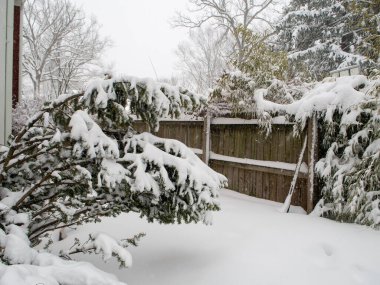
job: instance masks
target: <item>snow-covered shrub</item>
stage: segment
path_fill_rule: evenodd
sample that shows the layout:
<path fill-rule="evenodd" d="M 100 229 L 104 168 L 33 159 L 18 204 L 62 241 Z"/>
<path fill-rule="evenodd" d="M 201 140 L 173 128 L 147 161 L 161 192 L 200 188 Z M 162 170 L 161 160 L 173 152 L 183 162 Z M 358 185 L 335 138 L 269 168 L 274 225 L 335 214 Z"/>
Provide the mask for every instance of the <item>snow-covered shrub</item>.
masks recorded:
<path fill-rule="evenodd" d="M 288 92 L 288 88 L 285 83 L 285 82 L 275 79 L 273 79 L 271 83 L 267 89 L 266 99 L 270 101 L 282 104 L 290 103 L 293 102 L 293 98 L 291 94 Z"/>
<path fill-rule="evenodd" d="M 137 240 L 118 241 L 99 233 L 92 234 L 86 243 L 78 241 L 71 250 L 63 251 L 59 257 L 32 249 L 44 239 L 49 239 L 49 233 L 73 225 L 98 221 L 103 217 L 112 216 L 131 211 L 138 212 L 150 221 L 156 220 L 163 223 L 210 221 L 210 211 L 218 210 L 218 189 L 226 184 L 226 178 L 210 169 L 190 150 L 178 141 L 161 139 L 149 134 L 136 134 L 133 130 L 132 113 L 140 117 L 154 129 L 159 128 L 159 118 L 166 116 L 179 116 L 182 109 L 198 108 L 205 100 L 185 89 L 130 77 L 122 77 L 114 79 L 96 80 L 90 83 L 83 94 L 62 95 L 55 100 L 44 105 L 13 138 L 9 145 L 0 147 L 0 260 L 0 284 L 121 284 L 112 277 L 86 263 L 74 263 L 69 256 L 78 252 L 89 252 L 102 253 L 104 260 L 114 256 L 125 266 L 131 266 L 131 256 L 125 248 Z"/>
<path fill-rule="evenodd" d="M 302 98 L 305 93 L 314 85 L 310 84 L 307 84 L 293 80 L 287 84 L 283 81 L 274 78 L 268 81 L 263 85 L 257 85 L 255 78 L 238 70 L 226 72 L 217 82 L 209 97 L 209 104 L 208 108 L 211 114 L 214 114 L 218 116 L 237 116 L 254 117 L 258 114 L 254 111 L 256 110 L 256 101 L 253 95 L 261 90 L 266 90 L 263 94 L 266 100 L 280 104 L 293 102 L 295 98 Z"/>
<path fill-rule="evenodd" d="M 221 116 L 228 115 L 236 116 L 240 114 L 251 113 L 252 105 L 253 104 L 254 82 L 252 78 L 239 70 L 226 72 L 218 79 L 215 87 L 212 91 L 209 97 L 209 111 L 213 114 Z"/>
<path fill-rule="evenodd" d="M 235 53 L 232 53 L 230 57 L 231 66 L 218 79 L 209 97 L 210 101 L 210 112 L 220 115 L 238 116 L 242 115 L 246 117 L 252 115 L 251 112 L 254 101 L 253 96 L 255 90 L 271 86 L 270 96 L 282 102 L 286 102 L 293 101 L 289 93 L 284 90 L 285 81 L 287 77 L 288 61 L 286 52 L 276 51 L 267 43 L 270 34 L 262 33 L 256 33 L 240 24 L 237 28 L 237 36 L 245 39 L 242 49 Z"/>
<path fill-rule="evenodd" d="M 245 41 L 243 51 L 243 56 L 244 60 L 241 59 L 238 54 L 232 54 L 232 65 L 243 72 L 248 75 L 254 80 L 254 84 L 256 88 L 262 88 L 267 87 L 269 82 L 273 79 L 276 78 L 280 80 L 285 80 L 287 77 L 288 64 L 287 53 L 282 51 L 277 51 L 268 44 L 270 36 L 270 33 L 256 33 L 252 30 L 239 25 L 238 32 Z"/>
<path fill-rule="evenodd" d="M 295 135 L 305 128 L 307 122 L 313 115 L 317 116 L 321 141 L 319 148 L 321 158 L 316 165 L 316 171 L 322 182 L 322 198 L 315 208 L 314 213 L 320 215 L 342 221 L 369 225 L 376 228 L 380 227 L 380 103 L 380 80 L 376 78 L 370 80 L 363 76 L 356 76 L 337 78 L 327 78 L 322 82 L 318 83 L 301 99 L 289 104 L 278 104 L 265 99 L 266 90 L 259 90 L 255 95 L 255 110 L 258 117 L 266 119 L 264 126 L 269 127 L 271 117 L 277 115 L 285 115 L 288 119 L 296 122 L 295 129 Z"/>
<path fill-rule="evenodd" d="M 326 182 L 322 190 L 323 198 L 316 207 L 316 211 L 325 216 L 344 221 L 370 225 L 376 228 L 380 227 L 380 113 L 380 80 L 372 82 L 368 82 L 359 96 L 363 99 L 356 104 L 352 104 L 346 110 L 334 113 L 335 121 L 322 124 L 325 135 L 323 142 L 324 147 L 327 148 L 326 156 L 317 163 L 316 168 L 319 175 Z"/>

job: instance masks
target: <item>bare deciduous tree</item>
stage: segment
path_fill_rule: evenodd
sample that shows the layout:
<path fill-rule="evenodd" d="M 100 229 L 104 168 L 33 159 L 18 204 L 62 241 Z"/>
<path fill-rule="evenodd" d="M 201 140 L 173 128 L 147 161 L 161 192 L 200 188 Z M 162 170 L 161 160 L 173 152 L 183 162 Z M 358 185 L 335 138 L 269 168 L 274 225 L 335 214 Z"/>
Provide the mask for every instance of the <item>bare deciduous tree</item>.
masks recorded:
<path fill-rule="evenodd" d="M 23 35 L 24 41 L 23 64 L 23 74 L 32 82 L 34 98 L 48 94 L 57 95 L 68 92 L 71 88 L 78 88 L 78 84 L 86 80 L 85 76 L 90 66 L 95 63 L 103 51 L 110 43 L 108 39 L 102 39 L 99 34 L 99 26 L 95 19 L 87 19 L 83 11 L 71 2 L 67 0 L 50 1 L 46 0 L 26 0 L 24 8 L 24 18 Z"/>
<path fill-rule="evenodd" d="M 226 65 L 226 55 L 228 51 L 228 44 L 222 34 L 209 27 L 205 28 L 200 28 L 190 31 L 189 36 L 189 41 L 182 42 L 178 46 L 176 52 L 178 59 L 177 69 L 180 71 L 180 78 L 181 84 L 195 90 L 196 92 L 205 94 L 208 89 L 212 87 L 214 82 L 221 74 Z"/>
<path fill-rule="evenodd" d="M 192 0 L 188 0 L 192 5 L 192 9 L 189 9 L 190 14 L 186 15 L 178 12 L 176 17 L 173 22 L 174 26 L 186 27 L 191 28 L 200 27 L 206 23 L 210 23 L 216 27 L 224 30 L 226 34 L 233 38 L 235 55 L 239 62 L 243 62 L 245 59 L 245 54 L 244 52 L 247 42 L 245 35 L 239 32 L 241 28 L 246 29 L 251 28 L 256 25 L 257 30 L 259 25 L 264 23 L 271 27 L 272 25 L 267 14 L 265 14 L 269 9 L 274 8 L 275 0 Z"/>

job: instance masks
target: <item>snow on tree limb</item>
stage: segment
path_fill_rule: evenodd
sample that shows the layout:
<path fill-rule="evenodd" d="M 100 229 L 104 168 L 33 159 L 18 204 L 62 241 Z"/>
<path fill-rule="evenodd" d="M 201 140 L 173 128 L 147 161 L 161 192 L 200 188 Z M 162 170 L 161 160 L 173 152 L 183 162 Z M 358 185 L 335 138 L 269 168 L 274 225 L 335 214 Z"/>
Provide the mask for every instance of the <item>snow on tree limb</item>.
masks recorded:
<path fill-rule="evenodd" d="M 163 223 L 186 222 L 210 222 L 210 212 L 219 209 L 218 189 L 226 185 L 226 178 L 213 171 L 184 145 L 178 141 L 161 139 L 149 134 L 138 135 L 133 130 L 133 115 L 139 116 L 154 129 L 158 129 L 160 118 L 167 116 L 178 117 L 183 110 L 201 107 L 206 100 L 185 89 L 155 82 L 151 80 L 124 76 L 117 78 L 90 82 L 85 92 L 81 94 L 59 96 L 56 100 L 45 104 L 40 112 L 34 115 L 13 139 L 9 146 L 0 146 L 0 210 L 1 214 L 0 245 L 0 258 L 4 264 L 0 269 L 0 284 L 16 279 L 20 276 L 30 276 L 40 282 L 55 284 L 121 284 L 112 277 L 87 264 L 80 264 L 70 280 L 67 268 L 75 261 L 66 261 L 47 253 L 39 253 L 32 248 L 52 232 L 70 226 L 97 221 L 104 217 L 131 211 L 138 212 L 150 221 L 156 220 Z M 90 236 L 90 241 L 84 246 L 77 246 L 75 250 L 101 252 L 106 259 L 114 255 L 123 265 L 131 265 L 131 259 L 124 242 L 118 242 L 102 234 Z M 18 243 L 23 252 L 16 251 Z"/>
<path fill-rule="evenodd" d="M 79 240 L 76 240 L 74 245 L 70 249 L 67 253 L 61 252 L 61 256 L 70 259 L 69 255 L 80 253 L 91 253 L 93 252 L 97 254 L 101 253 L 104 261 L 108 261 L 110 259 L 114 256 L 116 256 L 120 264 L 120 267 L 132 267 L 132 257 L 127 248 L 129 244 L 128 242 L 118 242 L 113 238 L 104 233 L 96 233 L 94 234 L 90 234 L 88 240 L 82 244 L 80 244 Z M 139 239 L 141 237 L 136 235 L 135 239 Z"/>
<path fill-rule="evenodd" d="M 304 127 L 308 118 L 315 112 L 323 113 L 326 121 L 332 122 L 332 118 L 334 110 L 338 110 L 343 113 L 352 107 L 365 101 L 366 97 L 364 93 L 356 90 L 361 86 L 368 86 L 368 81 L 366 77 L 361 75 L 356 76 L 338 78 L 330 82 L 325 82 L 316 86 L 304 95 L 304 97 L 299 100 L 289 104 L 278 104 L 264 99 L 267 91 L 264 89 L 258 90 L 255 94 L 255 110 L 258 114 L 266 112 L 291 115 L 298 122 Z M 347 121 L 348 125 L 353 121 Z M 357 118 L 351 118 L 355 120 Z"/>

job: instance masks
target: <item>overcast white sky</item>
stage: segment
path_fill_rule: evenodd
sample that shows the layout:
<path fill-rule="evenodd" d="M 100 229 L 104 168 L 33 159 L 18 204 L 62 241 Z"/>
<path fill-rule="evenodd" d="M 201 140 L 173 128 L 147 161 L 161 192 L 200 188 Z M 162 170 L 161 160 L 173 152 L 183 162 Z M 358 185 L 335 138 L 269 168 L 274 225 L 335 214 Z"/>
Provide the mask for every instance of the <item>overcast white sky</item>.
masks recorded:
<path fill-rule="evenodd" d="M 187 30 L 183 29 L 172 29 L 168 21 L 175 15 L 175 11 L 180 10 L 185 11 L 187 0 L 75 0 L 72 1 L 83 7 L 88 16 L 94 15 L 102 26 L 101 33 L 111 38 L 113 42 L 113 47 L 109 49 L 105 56 L 107 62 L 113 63 L 115 72 L 142 77 L 156 77 L 149 59 L 151 59 L 159 77 L 170 77 L 174 72 L 174 67 L 175 59 L 174 50 L 180 41 L 186 39 Z"/>

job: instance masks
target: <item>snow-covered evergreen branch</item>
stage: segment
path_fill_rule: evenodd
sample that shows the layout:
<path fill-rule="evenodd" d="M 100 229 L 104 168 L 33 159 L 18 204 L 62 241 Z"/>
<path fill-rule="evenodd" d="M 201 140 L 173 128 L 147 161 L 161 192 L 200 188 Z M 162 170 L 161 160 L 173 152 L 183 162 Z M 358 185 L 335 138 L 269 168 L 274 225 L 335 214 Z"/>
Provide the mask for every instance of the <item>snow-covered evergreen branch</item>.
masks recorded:
<path fill-rule="evenodd" d="M 288 119 L 296 121 L 295 134 L 304 129 L 307 122 L 315 113 L 319 123 L 319 131 L 322 139 L 319 151 L 321 158 L 316 165 L 316 172 L 322 182 L 322 196 L 313 213 L 341 221 L 352 222 L 369 225 L 376 228 L 380 227 L 380 130 L 379 104 L 380 84 L 378 77 L 371 80 L 362 75 L 338 78 L 326 78 L 324 82 L 318 83 L 301 99 L 289 104 L 278 104 L 265 99 L 267 90 L 261 90 L 255 93 L 255 111 L 258 117 L 266 115 L 266 121 L 270 123 L 272 116 L 285 115 Z"/>
<path fill-rule="evenodd" d="M 138 135 L 133 130 L 133 115 L 140 117 L 154 129 L 158 129 L 160 118 L 167 116 L 178 117 L 182 110 L 199 108 L 205 100 L 197 95 L 185 89 L 155 82 L 149 79 L 139 79 L 132 76 L 90 81 L 85 92 L 73 95 L 63 95 L 43 107 L 14 137 L 9 146 L 0 146 L 0 258 L 6 265 L 1 266 L 1 277 L 16 272 L 15 264 L 19 264 L 20 270 L 33 270 L 32 276 L 49 276 L 61 284 L 119 284 L 114 280 L 93 268 L 89 269 L 88 274 L 95 272 L 88 283 L 78 283 L 81 273 L 69 281 L 51 273 L 46 264 L 58 264 L 63 267 L 72 262 L 62 260 L 52 255 L 35 251 L 32 247 L 36 245 L 48 234 L 55 230 L 84 223 L 97 221 L 106 216 L 114 216 L 124 212 L 134 211 L 151 221 L 155 220 L 165 223 L 210 221 L 209 212 L 219 209 L 218 190 L 226 184 L 226 178 L 212 170 L 184 145 L 178 141 L 161 139 L 149 134 Z M 125 249 L 127 242 L 118 242 L 102 234 L 93 234 L 85 245 L 77 245 L 71 253 L 82 251 L 102 253 L 105 260 L 114 255 L 123 265 L 131 265 L 131 256 Z M 22 248 L 25 252 L 19 257 L 14 243 L 23 240 Z"/>

